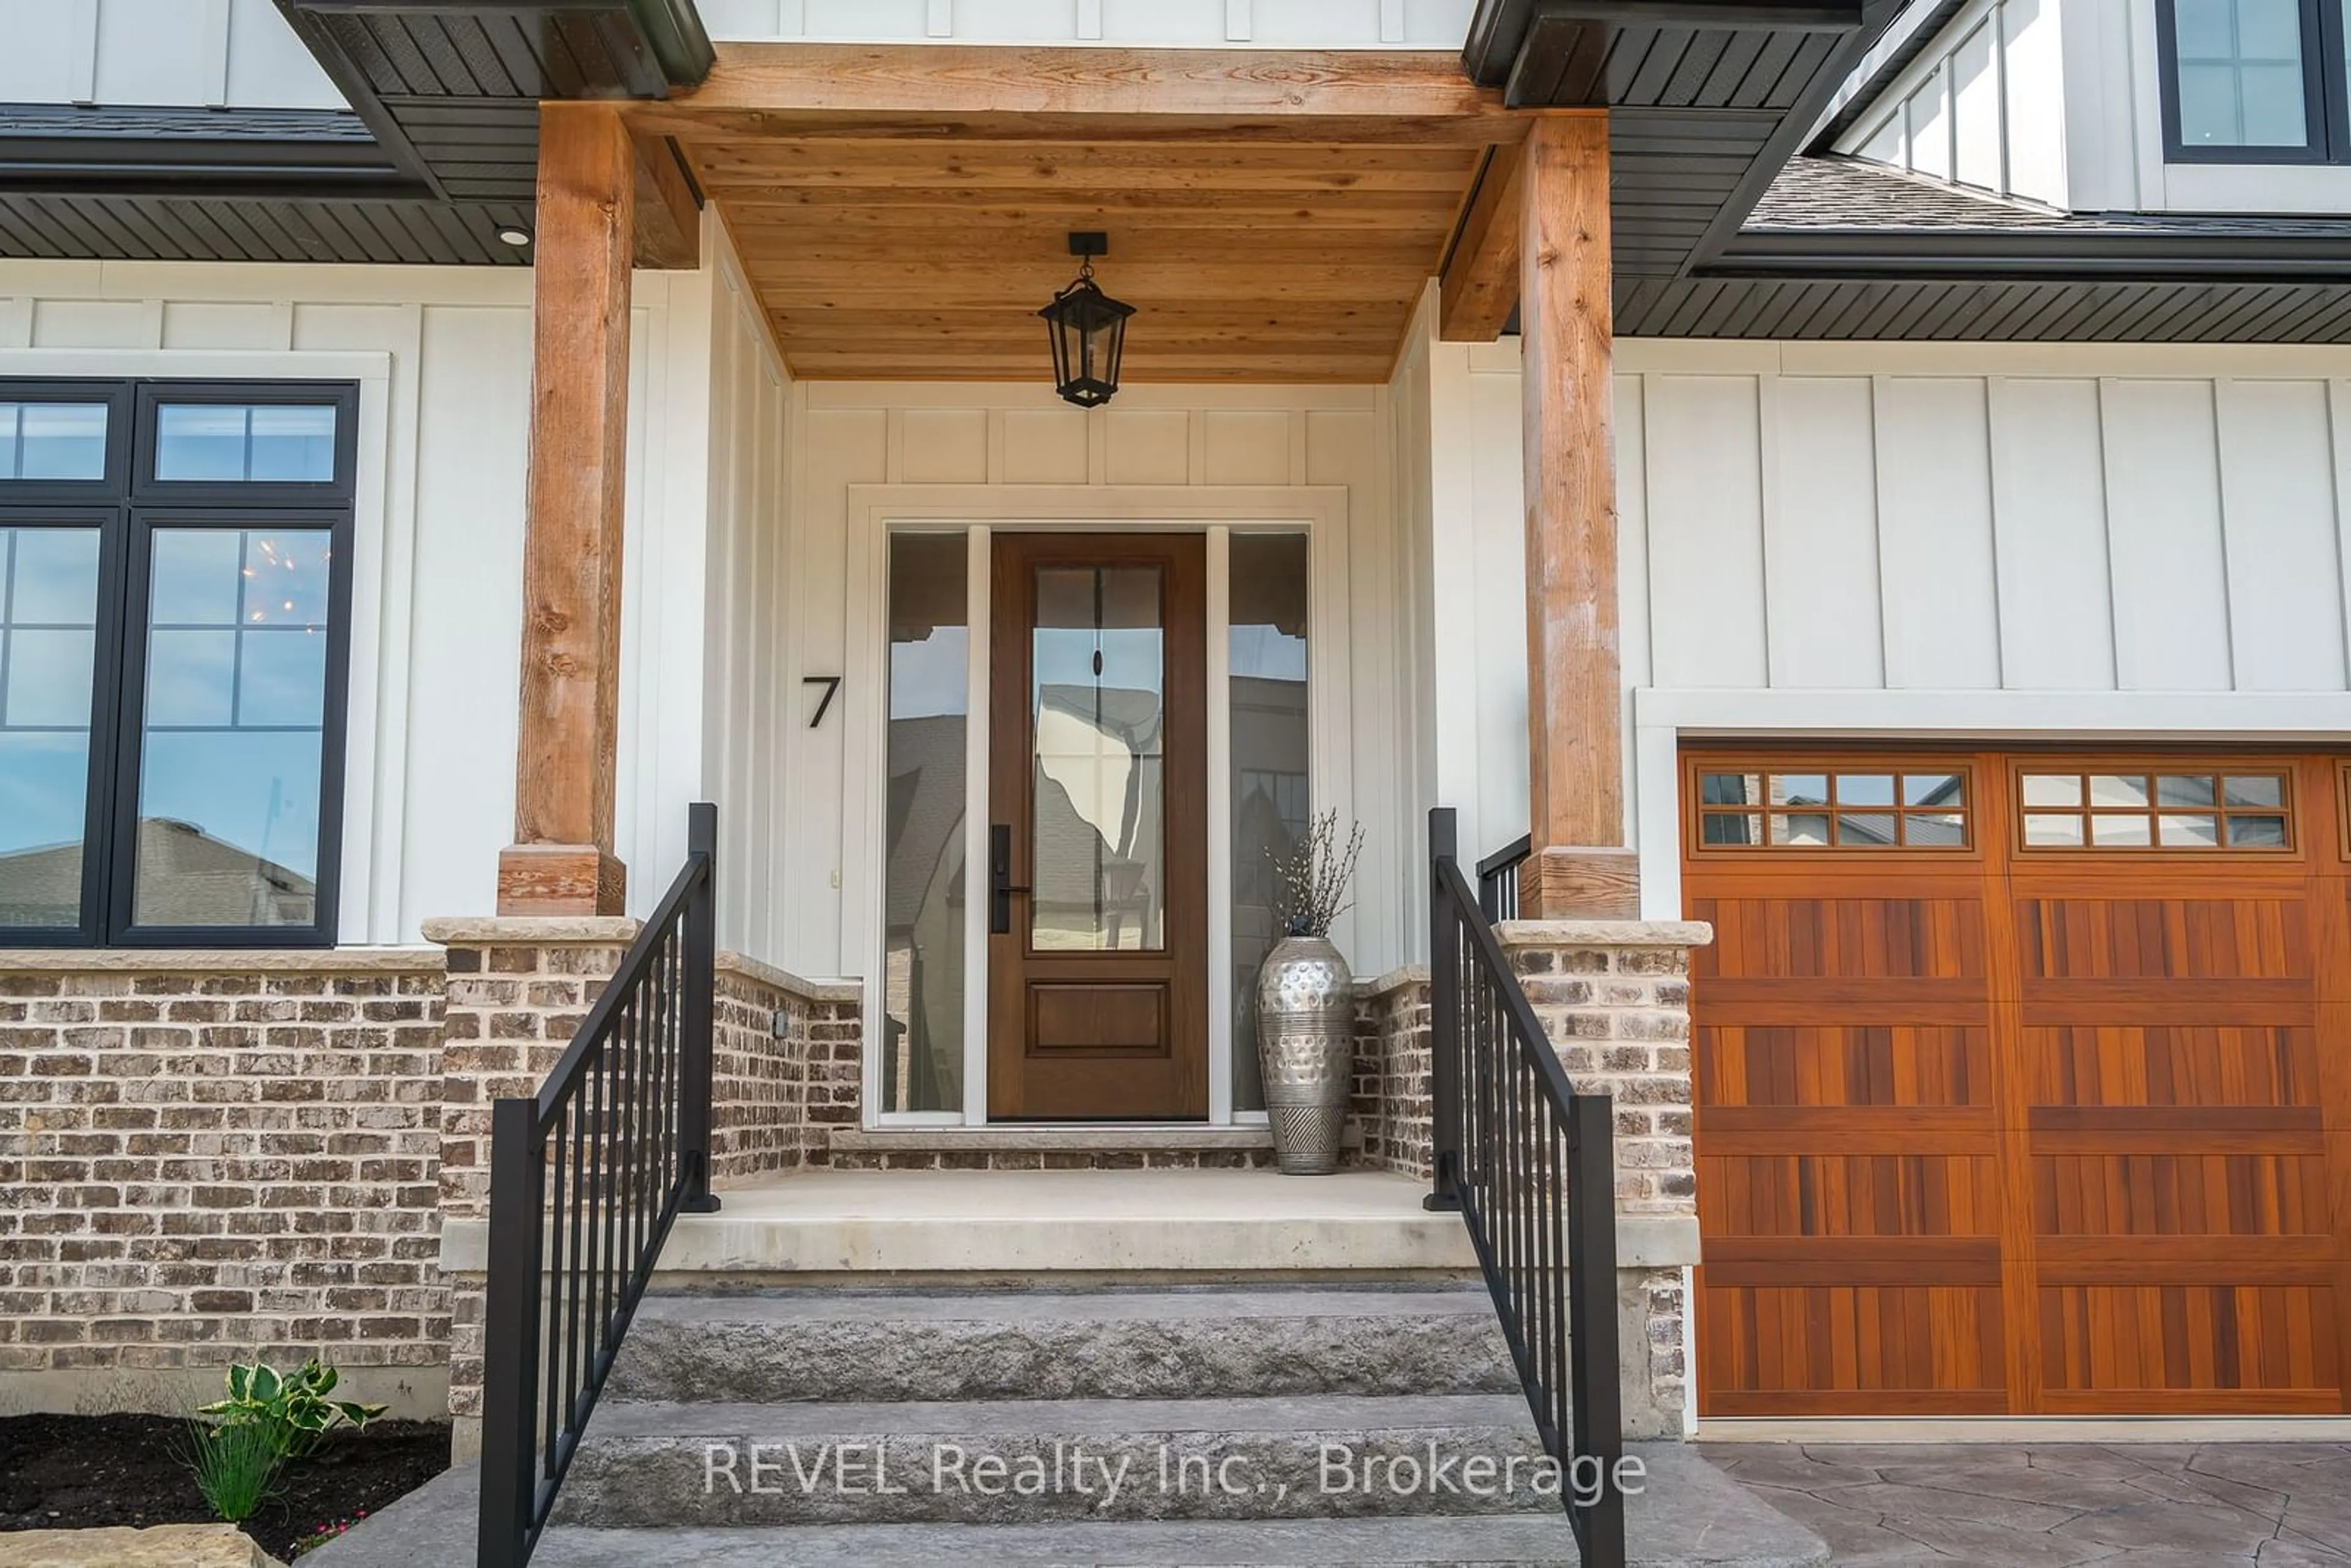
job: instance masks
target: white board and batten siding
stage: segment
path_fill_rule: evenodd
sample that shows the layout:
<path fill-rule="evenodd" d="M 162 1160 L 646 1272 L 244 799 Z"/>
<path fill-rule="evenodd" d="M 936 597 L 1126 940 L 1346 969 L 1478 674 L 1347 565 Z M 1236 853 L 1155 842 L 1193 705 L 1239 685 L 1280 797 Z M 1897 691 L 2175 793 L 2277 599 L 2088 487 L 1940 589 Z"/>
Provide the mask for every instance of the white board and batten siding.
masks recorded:
<path fill-rule="evenodd" d="M 1836 151 L 1936 178 L 2063 208 L 2068 203 L 2065 7 L 2092 0 L 1973 0 L 1955 16 L 1838 141 Z M 1875 54 L 1856 71 L 1856 82 L 1878 68 Z"/>
<path fill-rule="evenodd" d="M 698 8 L 714 40 L 727 41 L 937 42 L 1130 47 L 1333 48 L 1402 48 L 1458 50 L 1465 38 L 1475 0 L 698 0 Z"/>
<path fill-rule="evenodd" d="M 1687 735 L 2103 736 L 2113 739 L 2337 736 L 2350 727 L 2351 361 L 2339 350 L 1765 344 L 1620 343 L 1615 396 L 1624 666 L 1634 727 L 1628 797 L 1651 914 L 1678 908 L 1674 747 Z M 1448 527 L 1491 538 L 1449 620 L 1468 645 L 1467 687 L 1447 691 L 1441 658 L 1432 724 L 1441 732 L 1473 701 L 1477 721 L 1439 756 L 1440 799 L 1474 803 L 1481 853 L 1524 829 L 1523 567 L 1515 546 L 1519 464 L 1516 355 L 1504 346 L 1439 349 L 1438 395 L 1452 359 L 1477 446 L 1467 485 L 1437 495 L 1439 559 Z"/>
<path fill-rule="evenodd" d="M 783 587 L 775 600 L 785 637 L 779 706 L 791 734 L 774 796 L 782 811 L 781 864 L 767 893 L 772 924 L 759 950 L 799 974 L 867 974 L 880 930 L 887 537 L 893 528 L 1302 528 L 1311 537 L 1310 674 L 1314 708 L 1311 753 L 1314 802 L 1367 828 L 1348 951 L 1368 973 L 1404 961 L 1416 929 L 1405 889 L 1418 843 L 1406 782 L 1413 748 L 1403 590 L 1405 549 L 1393 528 L 1385 388 L 1128 386 L 1109 408 L 1079 411 L 1040 385 L 798 382 L 792 389 Z M 835 676 L 844 681 L 829 717 L 811 727 L 821 692 L 804 682 Z"/>
<path fill-rule="evenodd" d="M 345 101 L 270 0 L 0 0 L 0 102 L 204 108 L 344 109 Z"/>
<path fill-rule="evenodd" d="M 360 383 L 360 438 L 339 938 L 349 945 L 414 942 L 426 917 L 491 912 L 497 852 L 511 841 L 530 360 L 529 274 L 504 270 L 0 260 L 0 375 L 352 380 Z M 640 275 L 633 323 L 617 852 L 631 869 L 630 904 L 641 913 L 658 898 L 684 852 L 684 803 L 701 795 L 705 538 L 706 493 L 737 441 L 759 440 L 757 412 L 705 446 L 711 360 L 708 273 Z M 706 655 L 726 666 L 739 656 L 723 643 Z"/>

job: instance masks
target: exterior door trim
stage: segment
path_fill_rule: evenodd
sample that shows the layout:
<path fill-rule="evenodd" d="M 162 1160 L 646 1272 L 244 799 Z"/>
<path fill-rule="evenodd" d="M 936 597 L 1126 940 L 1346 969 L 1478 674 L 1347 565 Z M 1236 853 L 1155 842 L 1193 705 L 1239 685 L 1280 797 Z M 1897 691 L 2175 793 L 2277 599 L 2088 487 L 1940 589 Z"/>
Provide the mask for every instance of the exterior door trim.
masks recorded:
<path fill-rule="evenodd" d="M 887 544 L 893 531 L 964 532 L 971 541 L 970 633 L 975 647 L 985 646 L 992 627 L 985 564 L 993 531 L 1200 532 L 1209 535 L 1209 948 L 1213 956 L 1231 948 L 1228 835 L 1214 836 L 1229 819 L 1228 720 L 1221 678 L 1228 629 L 1228 558 L 1217 538 L 1237 530 L 1304 532 L 1311 539 L 1310 614 L 1315 643 L 1310 669 L 1311 810 L 1369 818 L 1385 807 L 1358 803 L 1351 763 L 1353 694 L 1347 486 L 1078 486 L 865 484 L 850 486 L 844 680 L 837 707 L 843 727 L 841 918 L 843 968 L 865 975 L 864 1017 L 882 1016 L 883 896 L 887 845 L 879 804 L 887 773 Z M 960 1112 L 880 1113 L 880 1056 L 864 1055 L 864 1125 L 870 1128 L 986 1124 L 984 986 L 967 991 L 966 1103 Z M 1208 1125 L 1262 1124 L 1264 1113 L 1232 1110 L 1229 972 L 1211 958 Z M 975 724 L 967 759 L 967 865 L 985 870 L 987 852 L 987 727 Z M 984 974 L 987 911 L 984 899 L 969 906 L 967 973 Z M 986 712 L 986 665 L 974 659 L 968 690 L 974 714 Z M 804 658 L 796 660 L 789 674 L 830 673 Z M 1398 918 L 1412 917 L 1405 884 L 1399 882 Z M 1342 941 L 1354 941 L 1353 915 L 1342 921 Z"/>

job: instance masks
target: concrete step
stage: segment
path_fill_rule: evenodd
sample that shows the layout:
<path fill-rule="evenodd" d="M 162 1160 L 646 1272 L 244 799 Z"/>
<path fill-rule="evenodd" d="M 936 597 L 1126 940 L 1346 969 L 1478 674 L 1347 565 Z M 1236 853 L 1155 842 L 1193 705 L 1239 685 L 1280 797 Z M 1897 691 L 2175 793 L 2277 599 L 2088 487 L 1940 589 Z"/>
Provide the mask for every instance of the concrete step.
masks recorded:
<path fill-rule="evenodd" d="M 649 1295 L 641 1305 L 607 1386 L 607 1399 L 743 1402 L 1237 1397 L 1289 1395 L 1511 1394 L 1519 1387 L 1489 1296 L 1481 1286 L 1298 1289 L 1207 1287 L 1165 1291 L 942 1292 L 810 1290 L 737 1295 Z"/>
<path fill-rule="evenodd" d="M 1087 1521 L 1296 1519 L 1501 1513 L 1557 1508 L 1559 1473 L 1541 1451 L 1522 1400 L 1515 1395 L 787 1404 L 615 1403 L 600 1407 L 563 1488 L 557 1518 L 563 1523 L 620 1527 L 884 1523 L 1038 1524 Z"/>
<path fill-rule="evenodd" d="M 986 1564 L 987 1568 L 1573 1568 L 1581 1561 L 1564 1515 L 1530 1514 L 1488 1518 L 1076 1523 L 998 1527 L 961 1525 L 812 1526 L 663 1531 L 563 1528 L 549 1531 L 533 1559 L 533 1568 L 639 1568 L 653 1563 L 688 1563 L 713 1568 L 935 1568 L 944 1563 Z"/>
<path fill-rule="evenodd" d="M 1484 1516 L 1433 1516 L 1313 1520 L 1081 1521 L 992 1527 L 946 1524 L 839 1524 L 733 1529 L 697 1527 L 619 1529 L 556 1525 L 542 1540 L 533 1568 L 641 1568 L 649 1564 L 692 1563 L 725 1568 L 935 1568 L 941 1563 L 987 1568 L 1231 1568 L 1286 1564 L 1293 1568 L 1403 1568 L 1567 1564 L 1578 1561 L 1562 1518 L 1551 1511 Z M 1643 1444 L 1627 1448 L 1646 1467 L 1640 1489 L 1626 1499 L 1629 1561 L 1636 1568 L 1816 1568 L 1831 1560 L 1823 1542 L 1683 1444 Z M 316 1553 L 318 1568 L 431 1568 L 472 1561 L 479 1500 L 477 1467 L 456 1467 L 380 1511 Z"/>

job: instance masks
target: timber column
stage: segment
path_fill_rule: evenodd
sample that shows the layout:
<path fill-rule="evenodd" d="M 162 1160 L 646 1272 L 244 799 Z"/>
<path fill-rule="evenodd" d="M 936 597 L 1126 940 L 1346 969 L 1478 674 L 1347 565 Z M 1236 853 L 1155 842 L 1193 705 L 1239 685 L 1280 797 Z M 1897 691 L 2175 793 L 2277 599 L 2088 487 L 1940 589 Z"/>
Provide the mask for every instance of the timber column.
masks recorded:
<path fill-rule="evenodd" d="M 1608 120 L 1604 110 L 1542 115 L 1526 136 L 1520 174 L 1519 265 L 1529 643 L 1530 856 L 1520 871 L 1520 910 L 1527 919 L 1634 918 L 1638 915 L 1637 861 L 1626 843 L 1623 795 L 1623 700 L 1619 656 L 1616 517 L 1613 460 L 1613 355 Z"/>
<path fill-rule="evenodd" d="M 619 915 L 623 911 L 625 869 L 614 855 L 621 589 L 632 246 L 635 227 L 636 155 L 617 106 L 583 102 L 541 105 L 533 294 L 533 378 L 528 462 L 515 841 L 499 858 L 496 904 L 501 915 Z"/>

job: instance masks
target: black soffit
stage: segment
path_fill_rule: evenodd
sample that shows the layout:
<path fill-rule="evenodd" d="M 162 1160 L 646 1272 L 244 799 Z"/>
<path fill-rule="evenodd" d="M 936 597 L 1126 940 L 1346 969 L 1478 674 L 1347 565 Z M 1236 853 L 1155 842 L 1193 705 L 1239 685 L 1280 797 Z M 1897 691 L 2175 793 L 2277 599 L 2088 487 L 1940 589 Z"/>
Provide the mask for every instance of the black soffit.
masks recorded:
<path fill-rule="evenodd" d="M 712 51 L 690 0 L 581 0 L 539 5 L 457 0 L 277 0 L 279 9 L 350 104 L 353 112 L 0 105 L 0 256 L 525 266 L 529 251 L 502 242 L 498 231 L 532 225 L 539 99 L 659 97 L 707 73 Z"/>
<path fill-rule="evenodd" d="M 1818 153 L 1934 41 L 1959 8 L 1953 0 L 1927 5 L 1852 100 L 1829 116 L 1841 88 L 1906 8 L 1896 0 L 1813 5 L 1629 0 L 1481 0 L 1464 52 L 1465 70 L 1517 106 L 1611 108 L 1615 329 L 1621 336 L 2015 341 L 2351 342 L 2351 222 L 2325 220 L 2063 214 Z"/>

